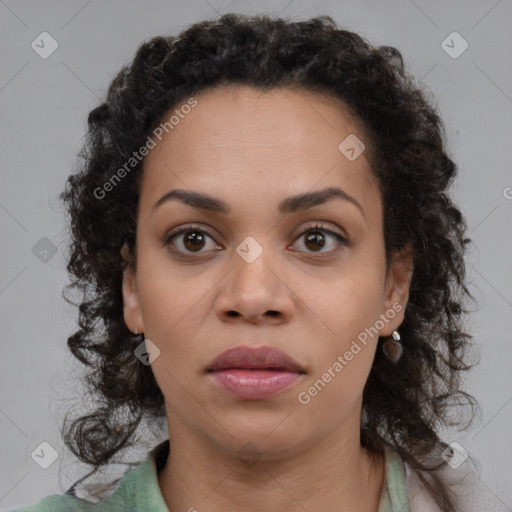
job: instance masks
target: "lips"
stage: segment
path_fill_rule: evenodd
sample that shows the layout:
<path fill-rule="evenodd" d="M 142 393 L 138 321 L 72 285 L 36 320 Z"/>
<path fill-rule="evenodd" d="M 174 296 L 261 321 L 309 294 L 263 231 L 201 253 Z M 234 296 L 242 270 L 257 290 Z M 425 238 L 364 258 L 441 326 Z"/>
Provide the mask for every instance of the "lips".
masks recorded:
<path fill-rule="evenodd" d="M 280 350 L 270 347 L 260 347 L 256 348 L 244 346 L 240 346 L 226 351 L 213 360 L 207 369 L 207 373 L 218 388 L 233 398 L 240 400 L 262 400 L 270 398 L 288 389 L 306 373 L 297 362 Z"/>
<path fill-rule="evenodd" d="M 305 373 L 301 366 L 289 356 L 280 350 L 268 346 L 260 347 L 239 346 L 225 351 L 213 360 L 206 371 L 211 372 L 232 369 L 277 370 L 300 373 Z"/>

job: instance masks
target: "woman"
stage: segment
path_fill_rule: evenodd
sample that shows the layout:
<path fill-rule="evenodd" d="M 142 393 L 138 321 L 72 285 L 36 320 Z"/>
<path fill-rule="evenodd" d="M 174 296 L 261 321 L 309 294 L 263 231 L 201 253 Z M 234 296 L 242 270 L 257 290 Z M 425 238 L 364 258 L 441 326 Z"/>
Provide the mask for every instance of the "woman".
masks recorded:
<path fill-rule="evenodd" d="M 167 418 L 169 439 L 153 448 L 142 465 L 127 472 L 102 495 L 98 489 L 86 498 L 78 482 L 62 496 L 52 496 L 22 510 L 268 511 L 337 510 L 373 512 L 439 510 L 445 512 L 467 510 L 454 486 L 466 455 L 461 447 L 441 441 L 436 430 L 439 425 L 458 425 L 449 419 L 454 398 L 464 398 L 474 407 L 475 399 L 459 389 L 460 373 L 470 368 L 464 358 L 472 338 L 462 328 L 465 300 L 471 297 L 465 286 L 465 220 L 446 192 L 457 171 L 444 146 L 442 120 L 404 68 L 399 51 L 390 47 L 375 47 L 358 35 L 338 28 L 328 16 L 299 22 L 231 14 L 193 25 L 176 37 L 156 37 L 140 47 L 132 63 L 122 69 L 112 82 L 105 101 L 91 112 L 81 168 L 69 178 L 63 197 L 71 216 L 72 242 L 68 267 L 74 286 L 83 292 L 78 329 L 67 341 L 73 354 L 92 369 L 87 380 L 98 397 L 95 411 L 66 424 L 65 442 L 76 456 L 97 470 L 133 444 L 141 420 Z"/>

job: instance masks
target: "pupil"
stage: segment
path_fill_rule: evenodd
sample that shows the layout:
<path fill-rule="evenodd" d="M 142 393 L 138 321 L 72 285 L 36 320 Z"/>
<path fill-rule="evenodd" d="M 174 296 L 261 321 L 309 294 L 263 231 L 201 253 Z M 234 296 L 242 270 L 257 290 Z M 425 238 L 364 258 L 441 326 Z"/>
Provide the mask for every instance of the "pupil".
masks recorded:
<path fill-rule="evenodd" d="M 306 245 L 310 248 L 308 244 L 310 242 L 311 242 L 316 245 L 317 245 L 321 246 L 316 248 L 321 248 L 324 246 L 325 242 L 323 239 L 323 235 L 319 232 L 312 232 L 307 236 Z"/>
<path fill-rule="evenodd" d="M 186 247 L 191 250 L 198 249 L 202 248 L 202 244 L 204 244 L 204 238 L 202 234 L 198 232 L 192 231 L 191 231 L 185 234 L 185 240 L 184 242 Z M 199 244 L 201 246 L 195 246 L 195 244 Z M 190 244 L 188 243 L 193 244 L 190 246 L 186 244 Z"/>

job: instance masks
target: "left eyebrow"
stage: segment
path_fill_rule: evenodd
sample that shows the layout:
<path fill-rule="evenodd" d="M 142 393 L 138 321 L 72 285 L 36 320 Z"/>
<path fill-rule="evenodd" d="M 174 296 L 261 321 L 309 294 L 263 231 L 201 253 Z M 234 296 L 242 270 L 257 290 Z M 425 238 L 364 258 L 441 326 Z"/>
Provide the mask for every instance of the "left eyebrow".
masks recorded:
<path fill-rule="evenodd" d="M 333 199 L 340 199 L 348 202 L 358 208 L 365 219 L 366 217 L 362 207 L 357 200 L 339 188 L 333 187 L 329 187 L 324 189 L 288 197 L 280 202 L 278 206 L 278 212 L 285 214 L 289 214 L 307 210 L 313 207 L 327 202 Z M 186 190 L 175 189 L 167 193 L 158 200 L 152 208 L 152 212 L 163 204 L 172 200 L 177 200 L 192 207 L 216 213 L 229 214 L 232 210 L 226 203 L 219 199 L 204 193 Z"/>

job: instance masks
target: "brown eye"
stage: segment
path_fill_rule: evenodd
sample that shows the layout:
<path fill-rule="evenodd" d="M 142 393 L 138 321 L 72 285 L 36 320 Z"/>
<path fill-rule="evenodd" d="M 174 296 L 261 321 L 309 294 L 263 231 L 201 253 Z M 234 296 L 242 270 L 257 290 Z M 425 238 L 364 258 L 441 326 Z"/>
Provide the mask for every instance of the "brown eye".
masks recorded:
<path fill-rule="evenodd" d="M 317 231 L 312 231 L 307 235 L 305 245 L 310 249 L 316 251 L 324 247 L 325 243 L 325 238 L 322 233 L 323 232 Z"/>
<path fill-rule="evenodd" d="M 192 254 L 202 254 L 208 252 L 208 241 L 211 240 L 210 244 L 212 249 L 219 247 L 214 241 L 213 237 L 204 230 L 192 225 L 189 225 L 178 231 L 170 234 L 166 238 L 164 242 L 173 252 L 183 255 Z"/>
<path fill-rule="evenodd" d="M 205 238 L 203 233 L 198 231 L 189 231 L 184 234 L 183 241 L 183 245 L 189 250 L 193 252 L 199 250 L 204 247 L 205 242 Z"/>
<path fill-rule="evenodd" d="M 309 250 L 305 253 L 317 253 L 323 257 L 333 256 L 345 247 L 349 245 L 345 237 L 335 232 L 320 225 L 314 225 L 299 236 L 298 240 L 303 240 L 305 247 Z M 323 250 L 326 246 L 328 250 Z M 332 249 L 328 249 L 330 245 Z"/>

